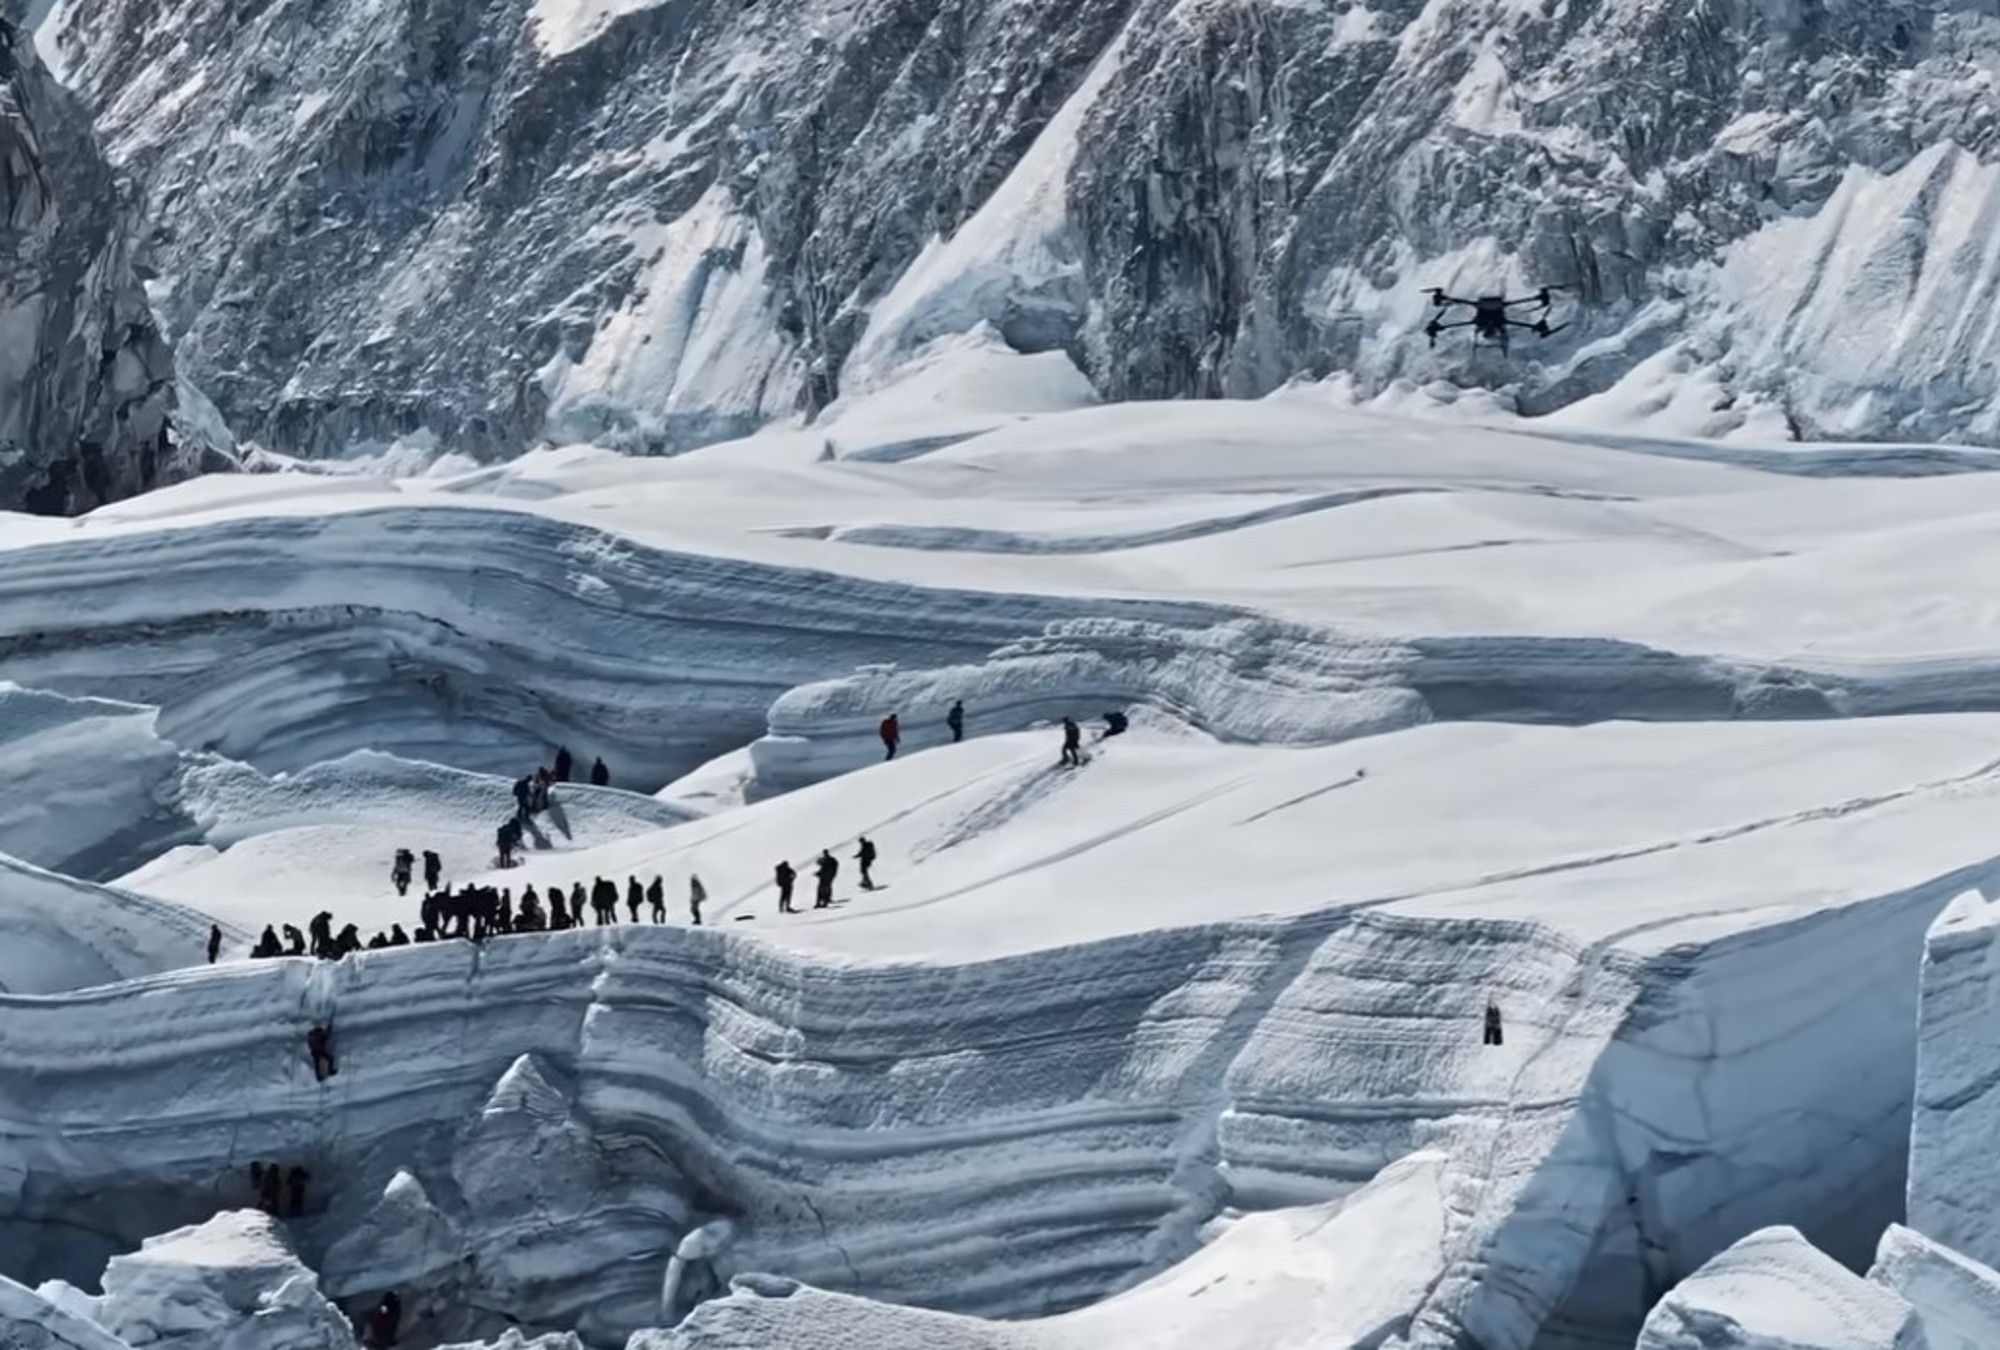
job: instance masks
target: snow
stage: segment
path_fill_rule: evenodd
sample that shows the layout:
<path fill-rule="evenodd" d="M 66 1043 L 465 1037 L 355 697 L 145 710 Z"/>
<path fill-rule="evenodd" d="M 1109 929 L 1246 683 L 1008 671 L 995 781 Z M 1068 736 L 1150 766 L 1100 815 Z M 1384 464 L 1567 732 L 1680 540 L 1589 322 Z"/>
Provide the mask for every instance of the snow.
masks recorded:
<path fill-rule="evenodd" d="M 0 1276 L 0 1343 L 23 1350 L 132 1350 L 129 1345 L 108 1333 L 92 1319 L 59 1307 L 39 1294 Z"/>
<path fill-rule="evenodd" d="M 977 334 L 933 342 L 826 419 L 659 461 L 580 444 L 408 478 L 280 472 L 191 482 L 54 528 L 0 522 L 1 744 L 20 771 L 0 786 L 0 1019 L 0 1272 L 41 1281 L 61 1307 L 244 1350 L 300 1345 L 393 1287 L 428 1345 L 576 1332 L 585 1345 L 1195 1347 L 1630 1344 L 1652 1303 L 1651 1346 L 1908 1346 L 1920 1320 L 1985 1335 L 1986 980 L 2000 787 L 2000 617 L 1985 597 L 2000 479 L 1942 450 L 1774 449 L 1391 415 L 1301 391 L 1253 404 L 1091 406 L 1062 364 Z M 662 877 L 670 921 L 365 952 L 339 962 L 244 959 L 247 935 L 327 909 L 366 932 L 417 919 L 387 875 L 395 848 L 438 849 L 452 883 L 523 887 Z M 562 746 L 610 762 L 613 787 L 560 786 L 515 869 L 492 866 L 512 782 Z M 239 1210 L 248 1162 L 283 1159 L 325 1180 L 312 1214 L 279 1224 Z M 341 1072 L 314 1080 L 302 1036 L 331 1024 Z M 831 907 L 814 909 L 810 863 L 826 848 L 843 862 Z M 1057 718 L 1085 722 L 1087 763 L 1059 768 Z M 799 866 L 798 915 L 776 912 L 773 866 Z M 878 845 L 878 889 L 857 885 L 861 836 Z M 886 762 L 874 728 L 894 709 L 905 740 Z M 710 896 L 698 931 L 684 902 L 697 873 Z M 1481 1042 L 1488 1002 L 1504 1016 L 1504 1045 Z M 968 737 L 952 744 L 943 712 L 961 698 Z M 204 963 L 209 921 L 225 925 L 223 960 Z"/>
<path fill-rule="evenodd" d="M 1811 1246 L 1794 1229 L 1774 1228 L 1751 1234 L 1714 1259 L 1662 1301 L 1647 1321 L 1636 1350 L 1921 1350 L 1927 1343 L 1910 1306 L 1888 1290 L 1866 1283 Z"/>
<path fill-rule="evenodd" d="M 103 1323 L 138 1350 L 153 1346 L 166 1350 L 352 1350 L 355 1340 L 346 1319 L 319 1294 L 315 1274 L 300 1261 L 276 1223 L 263 1213 L 236 1211 L 148 1240 L 137 1253 L 114 1257 L 106 1267 L 101 1305 Z"/>
<path fill-rule="evenodd" d="M 1928 1350 L 1979 1350 L 2000 1342 L 2000 1274 L 1901 1225 L 1891 1225 L 1884 1235 L 1868 1280 L 1891 1290 L 1909 1302 L 1921 1316 Z"/>
<path fill-rule="evenodd" d="M 1979 1142 L 2000 1106 L 1996 1096 L 1991 1031 L 1995 1021 L 1994 990 L 1995 933 L 2000 930 L 2000 907 L 1973 891 L 1959 896 L 1939 915 L 1927 938 L 1923 966 L 1915 1117 L 1912 1130 L 1908 1202 L 1909 1224 L 1922 1234 L 1988 1265 L 2000 1259 L 2000 1231 L 1995 1228 L 1989 1169 Z"/>

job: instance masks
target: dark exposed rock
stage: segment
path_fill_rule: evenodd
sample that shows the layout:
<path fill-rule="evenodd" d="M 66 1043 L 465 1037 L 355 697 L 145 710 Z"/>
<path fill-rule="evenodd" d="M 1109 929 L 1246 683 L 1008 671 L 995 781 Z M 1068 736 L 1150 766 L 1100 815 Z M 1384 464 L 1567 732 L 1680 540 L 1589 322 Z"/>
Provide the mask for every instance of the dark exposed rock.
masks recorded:
<path fill-rule="evenodd" d="M 195 458 L 168 423 L 176 404 L 175 363 L 153 319 L 141 281 L 146 261 L 138 246 L 136 196 L 113 172 L 93 138 L 86 109 L 47 72 L 26 30 L 0 17 L 0 507 L 54 515 L 77 512 L 184 475 Z"/>
<path fill-rule="evenodd" d="M 285 452 L 321 452 L 422 431 L 471 452 L 501 456 L 553 431 L 657 451 L 715 439 L 852 391 L 907 345 L 984 321 L 1019 350 L 1066 349 L 1109 397 L 1259 395 L 1295 377 L 1351 371 L 1365 392 L 1402 377 L 1507 385 L 1523 412 L 1542 413 L 1605 389 L 1666 347 L 1686 340 L 1721 385 L 1806 427 L 1909 437 L 2000 437 L 1970 409 L 1993 402 L 1998 352 L 1954 339 L 1898 365 L 1815 382 L 1809 367 L 1840 336 L 1815 327 L 1752 335 L 1689 274 L 1778 217 L 1819 212 L 1852 172 L 1894 173 L 1939 144 L 1982 164 L 2000 141 L 1985 61 L 2000 45 L 2000 25 L 1950 0 L 1370 0 L 1093 0 L 1077 6 L 981 0 L 255 0 L 67 0 L 58 42 L 119 158 L 154 194 L 169 323 L 184 365 L 243 434 Z M 1418 285 L 1567 283 L 1577 320 L 1561 338 L 1494 367 L 1414 340 Z M 907 295 L 913 263 L 943 251 L 961 271 Z M 1758 366 L 1730 355 L 1769 339 L 1777 355 Z"/>

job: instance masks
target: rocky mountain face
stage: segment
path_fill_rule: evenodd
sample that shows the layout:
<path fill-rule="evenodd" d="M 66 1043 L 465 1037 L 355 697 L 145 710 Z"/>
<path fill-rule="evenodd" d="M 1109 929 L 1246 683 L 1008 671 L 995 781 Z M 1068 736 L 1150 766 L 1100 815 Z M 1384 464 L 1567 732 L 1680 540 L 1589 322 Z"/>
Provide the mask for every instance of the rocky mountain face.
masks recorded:
<path fill-rule="evenodd" d="M 1681 421 L 1701 435 L 1776 425 L 1784 435 L 2000 440 L 1999 265 L 1991 259 L 2000 21 L 1984 0 L 943 0 L 66 0 L 49 20 L 65 74 L 89 99 L 118 160 L 149 186 L 180 358 L 240 432 L 285 451 L 324 452 L 422 430 L 475 453 L 504 454 L 551 433 L 661 450 L 715 439 L 869 386 L 922 342 L 987 323 L 1020 351 L 1065 350 L 1108 397 L 1257 395 L 1296 377 L 1348 372 L 1364 395 L 1405 380 L 1493 386 L 1531 415 L 1606 393 L 1651 412 L 1701 390 Z M 1422 339 L 1426 284 L 1472 291 L 1562 283 L 1559 336 L 1500 355 Z"/>
<path fill-rule="evenodd" d="M 73 513 L 172 479 L 189 467 L 168 422 L 177 398 L 174 359 L 149 310 L 141 279 L 144 269 L 136 202 L 94 142 L 87 110 L 49 75 L 26 28 L 0 17 L 0 281 L 0 507 L 50 514 Z"/>

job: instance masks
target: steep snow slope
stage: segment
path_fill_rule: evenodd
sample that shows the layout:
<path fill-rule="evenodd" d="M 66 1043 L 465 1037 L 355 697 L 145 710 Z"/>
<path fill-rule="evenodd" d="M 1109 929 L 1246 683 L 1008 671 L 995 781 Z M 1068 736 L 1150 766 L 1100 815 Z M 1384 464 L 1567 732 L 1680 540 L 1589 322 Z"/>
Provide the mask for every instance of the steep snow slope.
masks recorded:
<path fill-rule="evenodd" d="M 4 914 L 6 939 L 0 946 L 0 992 L 34 996 L 111 983 L 197 963 L 204 959 L 210 924 L 209 915 L 123 891 L 99 887 L 45 871 L 0 853 L 0 914 Z"/>
<path fill-rule="evenodd" d="M 1616 403 L 1689 431 L 1991 440 L 1994 354 L 1992 74 L 2000 38 L 1993 15 L 1954 0 L 1784 5 L 1598 0 L 1548 7 L 1479 0 L 1382 0 L 1366 5 L 1117 0 L 1057 8 L 981 0 L 775 0 L 748 6 L 722 0 L 496 0 L 442 9 L 408 0 L 281 0 L 224 22 L 201 0 L 64 0 L 48 20 L 64 68 L 157 204 L 163 306 L 185 362 L 239 428 L 283 450 L 332 450 L 422 431 L 475 453 L 510 453 L 551 432 L 668 448 L 711 441 L 874 384 L 925 341 L 990 328 L 1019 352 L 1064 353 L 1113 398 L 1266 393 L 1295 375 L 1350 370 L 1365 393 L 1403 377 L 1502 386 L 1523 412 L 1547 412 L 1631 378 L 1639 390 Z M 1566 283 L 1575 319 L 1555 341 L 1507 360 L 1421 339 L 1424 284 L 1472 290 Z"/>

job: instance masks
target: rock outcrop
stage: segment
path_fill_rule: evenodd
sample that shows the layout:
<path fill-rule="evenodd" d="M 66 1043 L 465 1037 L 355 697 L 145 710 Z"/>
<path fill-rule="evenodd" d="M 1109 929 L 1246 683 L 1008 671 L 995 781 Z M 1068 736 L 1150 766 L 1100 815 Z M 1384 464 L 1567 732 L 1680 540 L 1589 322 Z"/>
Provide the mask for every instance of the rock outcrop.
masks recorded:
<path fill-rule="evenodd" d="M 2000 339 L 1984 321 L 2000 289 L 1975 221 L 1994 210 L 1996 119 L 1980 64 L 2000 24 L 1943 0 L 1795 5 L 1603 0 L 1542 7 L 1467 0 L 1279 5 L 1133 0 L 1046 7 L 991 0 L 477 0 L 270 0 L 239 17 L 191 0 L 67 0 L 54 18 L 66 64 L 119 154 L 159 201 L 167 316 L 185 364 L 240 431 L 284 451 L 322 451 L 424 431 L 472 452 L 505 453 L 548 433 L 658 450 L 712 440 L 865 387 L 922 342 L 988 323 L 1019 351 L 1067 351 L 1109 397 L 1259 395 L 1296 376 L 1351 372 L 1364 394 L 1406 378 L 1506 387 L 1525 413 L 1559 408 L 1628 379 L 1695 388 L 1689 431 L 1999 439 Z M 1553 282 L 1568 285 L 1569 329 L 1512 357 L 1422 339 L 1422 284 L 1474 289 Z M 1881 332 L 1856 345 L 1857 314 Z"/>
<path fill-rule="evenodd" d="M 55 515 L 76 512 L 185 475 L 192 462 L 169 423 L 177 401 L 173 355 L 156 325 L 142 282 L 147 272 L 135 192 L 113 171 L 93 137 L 88 111 L 43 66 L 27 29 L 0 17 L 0 293 L 0 507 Z"/>

